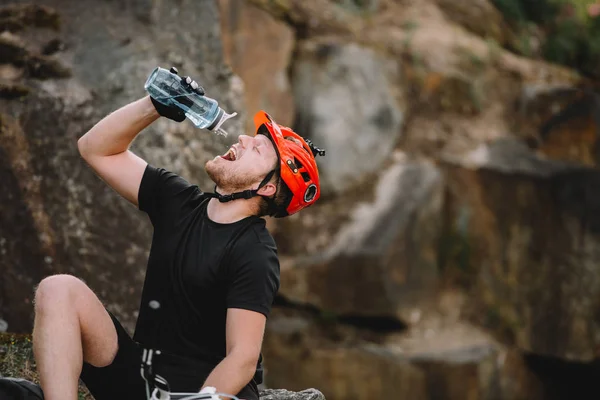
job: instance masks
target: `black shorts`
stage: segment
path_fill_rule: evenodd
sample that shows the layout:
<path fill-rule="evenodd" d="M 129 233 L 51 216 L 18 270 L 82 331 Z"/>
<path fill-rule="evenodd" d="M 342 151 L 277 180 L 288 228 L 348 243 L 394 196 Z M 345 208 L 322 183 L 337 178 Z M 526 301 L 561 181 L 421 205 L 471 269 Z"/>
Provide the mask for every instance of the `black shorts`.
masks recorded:
<path fill-rule="evenodd" d="M 116 329 L 118 337 L 118 351 L 112 363 L 105 367 L 96 367 L 84 362 L 80 378 L 96 400 L 147 400 L 145 383 L 140 373 L 143 347 L 131 338 L 113 314 L 109 312 Z M 214 366 L 202 363 L 188 358 L 171 355 L 161 355 L 154 365 L 156 373 L 165 378 L 169 383 L 172 392 L 198 392 L 202 386 L 206 377 L 210 374 Z M 247 384 L 237 396 L 242 399 L 253 400 L 259 400 L 258 388 L 254 380 Z"/>

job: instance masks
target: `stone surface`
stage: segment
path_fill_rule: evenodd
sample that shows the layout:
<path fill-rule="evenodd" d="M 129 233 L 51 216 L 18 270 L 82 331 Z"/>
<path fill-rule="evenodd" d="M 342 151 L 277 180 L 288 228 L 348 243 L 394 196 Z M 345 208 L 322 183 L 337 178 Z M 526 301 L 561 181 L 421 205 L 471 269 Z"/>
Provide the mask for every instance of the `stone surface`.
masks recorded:
<path fill-rule="evenodd" d="M 344 35 L 349 33 L 356 34 L 362 33 L 362 29 L 365 25 L 365 21 L 360 14 L 356 13 L 356 7 L 341 7 L 333 1 L 323 0 L 280 0 L 276 1 L 268 0 L 248 0 L 248 2 L 268 12 L 280 20 L 286 21 L 298 30 L 297 31 L 303 35 L 316 36 L 335 33 Z M 376 8 L 378 1 L 361 0 L 358 2 L 372 3 Z M 343 2 L 347 2 L 347 0 L 339 0 Z"/>
<path fill-rule="evenodd" d="M 465 155 L 449 160 L 446 171 L 449 193 L 447 206 L 450 214 L 447 235 L 454 235 L 459 248 L 454 250 L 441 267 L 447 269 L 452 265 L 463 273 L 472 286 L 476 300 L 471 304 L 477 309 L 478 321 L 495 332 L 497 336 L 527 352 L 574 361 L 589 361 L 598 355 L 600 340 L 600 273 L 595 266 L 600 255 L 599 234 L 600 174 L 599 170 L 573 166 L 536 156 L 523 143 L 506 140 L 485 146 Z"/>
<path fill-rule="evenodd" d="M 368 330 L 367 326 L 354 327 L 342 326 L 317 315 L 309 315 L 276 309 L 267 326 L 264 349 L 267 385 L 292 387 L 317 387 L 329 399 L 363 399 L 380 398 L 444 400 L 484 400 L 545 399 L 542 384 L 527 367 L 522 355 L 499 345 L 487 335 L 473 326 L 454 320 L 450 322 L 444 318 L 426 319 L 406 331 L 381 333 Z M 292 369 L 292 374 L 283 373 L 284 365 Z"/>
<path fill-rule="evenodd" d="M 221 1 L 223 25 L 219 24 L 216 0 L 170 2 L 151 0 L 94 1 L 47 0 L 42 8 L 20 0 L 0 9 L 0 64 L 0 266 L 0 315 L 14 331 L 30 330 L 33 287 L 43 276 L 61 271 L 82 277 L 130 329 L 133 325 L 150 236 L 149 222 L 110 190 L 79 160 L 75 140 L 106 113 L 143 95 L 142 84 L 152 67 L 173 65 L 196 78 L 227 110 L 241 113 L 227 125 L 232 137 L 244 131 L 252 104 L 269 104 L 279 122 L 289 119 L 329 153 L 321 161 L 325 194 L 317 205 L 275 225 L 282 262 L 282 294 L 289 300 L 311 306 L 326 329 L 314 332 L 306 319 L 292 318 L 269 333 L 265 346 L 273 387 L 328 389 L 345 400 L 349 393 L 367 398 L 407 392 L 408 398 L 499 400 L 584 398 L 572 390 L 598 377 L 593 359 L 598 349 L 597 205 L 597 176 L 595 100 L 579 90 L 581 79 L 573 70 L 507 53 L 497 43 L 506 40 L 490 3 L 482 0 L 352 1 L 377 6 L 366 14 L 344 0 Z M 205 187 L 204 160 L 224 150 L 232 139 L 216 138 L 185 123 L 179 124 L 161 120 L 141 135 L 132 148 L 150 162 L 172 169 Z M 473 330 L 423 325 L 439 285 L 464 287 L 470 301 L 446 306 L 454 313 L 467 315 L 514 348 L 509 350 L 490 341 L 473 341 Z M 295 66 L 290 75 L 299 114 L 288 112 L 281 77 L 286 65 Z M 381 324 L 410 327 L 401 338 L 382 330 Z M 497 141 L 506 137 L 532 140 L 538 157 L 520 140 Z M 389 120 L 375 111 L 383 104 L 392 107 Z M 276 21 L 248 6 L 249 2 L 271 12 Z M 398 147 L 411 156 L 410 162 L 396 159 Z M 543 377 L 544 395 L 540 398 L 537 375 Z M 221 42 L 221 26 L 229 30 Z M 251 47 L 269 42 L 269 49 Z M 379 122 L 390 129 L 373 129 Z"/>
<path fill-rule="evenodd" d="M 54 9 L 45 5 L 29 4 L 5 4 L 0 7 L 0 31 L 20 31 L 32 26 L 49 28 L 54 29 L 58 29 L 60 25 L 60 20 L 58 12 Z"/>
<path fill-rule="evenodd" d="M 267 386 L 285 387 L 295 391 L 305 387 L 314 387 L 321 391 L 328 400 L 388 398 L 424 400 L 426 391 L 424 375 L 416 368 L 408 363 L 374 347 L 354 342 L 346 336 L 343 341 L 338 342 L 334 339 L 340 333 L 336 327 L 320 329 L 309 320 L 295 316 L 285 316 L 278 318 L 273 318 L 269 321 L 263 348 L 266 369 L 265 382 Z"/>
<path fill-rule="evenodd" d="M 55 273 L 72 273 L 86 281 L 112 311 L 132 330 L 135 319 L 151 235 L 151 226 L 144 216 L 99 180 L 78 154 L 76 140 L 101 118 L 118 107 L 144 96 L 143 83 L 154 67 L 176 65 L 182 73 L 194 76 L 227 110 L 243 110 L 239 80 L 224 64 L 221 48 L 218 10 L 214 1 L 189 2 L 181 9 L 165 2 L 150 2 L 157 19 L 152 23 L 138 19 L 135 7 L 123 7 L 114 2 L 60 1 L 45 1 L 48 14 L 60 16 L 60 31 L 26 25 L 18 33 L 20 37 L 4 35 L 5 49 L 13 49 L 10 68 L 4 74 L 29 91 L 21 96 L 0 99 L 0 174 L 4 183 L 0 198 L 4 205 L 0 210 L 0 269 L 4 277 L 0 280 L 0 314 L 14 332 L 30 331 L 32 321 L 32 297 L 35 284 L 43 277 Z M 203 162 L 222 152 L 242 130 L 241 118 L 228 122 L 229 138 L 223 138 L 195 128 L 189 121 L 179 124 L 162 119 L 140 135 L 131 149 L 153 164 L 168 168 L 207 188 L 209 180 L 203 170 Z M 71 76 L 41 80 L 27 64 L 50 39 L 60 39 L 65 45 L 53 54 L 52 59 L 70 69 Z"/>
<path fill-rule="evenodd" d="M 389 338 L 386 342 L 386 348 L 398 356 L 408 360 L 425 374 L 427 381 L 428 398 L 453 400 L 468 399 L 494 400 L 503 399 L 509 400 L 518 399 L 546 399 L 543 383 L 529 368 L 522 354 L 518 351 L 498 345 L 494 340 L 477 328 L 459 321 L 437 321 L 433 323 L 425 319 L 403 334 Z"/>
<path fill-rule="evenodd" d="M 315 389 L 308 389 L 297 392 L 293 392 L 288 390 L 282 389 L 265 389 L 260 391 L 260 399 L 263 400 L 325 400 L 324 395 L 319 391 Z"/>
<path fill-rule="evenodd" d="M 590 167 L 597 167 L 600 160 L 600 147 L 598 143 L 598 124 L 600 120 L 600 98 L 590 89 L 584 89 L 571 86 L 554 87 L 542 86 L 525 87 L 522 98 L 519 104 L 520 117 L 517 121 L 516 127 L 522 135 L 530 139 L 530 146 L 549 159 L 559 160 Z"/>
<path fill-rule="evenodd" d="M 351 217 L 334 223 L 336 216 L 329 213 L 330 207 L 314 209 L 301 222 L 289 221 L 282 222 L 279 227 L 282 236 L 291 236 L 286 232 L 294 231 L 294 248 L 287 248 L 287 254 L 299 254 L 282 265 L 280 293 L 293 302 L 308 304 L 340 314 L 383 316 L 406 320 L 413 307 L 427 302 L 434 292 L 437 280 L 436 257 L 438 239 L 441 227 L 441 212 L 443 185 L 440 173 L 433 164 L 410 160 L 399 153 L 397 161 L 384 170 L 374 183 L 374 188 L 365 185 L 362 190 L 373 194 L 371 198 L 362 201 L 352 196 L 354 204 L 343 213 Z M 327 224 L 335 229 L 328 237 L 322 238 L 319 223 Z M 335 203 L 331 208 L 345 209 Z M 327 244 L 319 249 L 319 242 Z"/>
<path fill-rule="evenodd" d="M 242 0 L 219 0 L 221 28 L 225 63 L 231 66 L 232 71 L 240 77 L 244 84 L 244 101 L 245 109 L 249 111 L 246 116 L 245 131 L 252 134 L 254 131 L 253 114 L 262 109 L 266 111 L 279 123 L 286 126 L 292 126 L 294 115 L 294 102 L 288 76 L 288 72 L 295 43 L 294 32 L 287 24 L 276 19 L 266 12 Z"/>
<path fill-rule="evenodd" d="M 506 42 L 507 36 L 510 32 L 504 21 L 503 16 L 494 6 L 492 1 L 486 0 L 456 1 L 452 0 L 436 0 L 436 2 L 449 19 L 479 36 L 489 40 L 494 40 L 501 44 Z"/>
<path fill-rule="evenodd" d="M 323 195 L 341 192 L 366 179 L 368 175 L 378 170 L 390 155 L 401 134 L 401 125 L 404 119 L 405 105 L 394 87 L 401 83 L 401 73 L 397 61 L 373 50 L 354 44 L 346 44 L 328 40 L 301 42 L 293 69 L 292 76 L 297 113 L 296 128 L 312 139 L 318 146 L 330 150 L 324 158 L 319 160 L 320 175 Z"/>

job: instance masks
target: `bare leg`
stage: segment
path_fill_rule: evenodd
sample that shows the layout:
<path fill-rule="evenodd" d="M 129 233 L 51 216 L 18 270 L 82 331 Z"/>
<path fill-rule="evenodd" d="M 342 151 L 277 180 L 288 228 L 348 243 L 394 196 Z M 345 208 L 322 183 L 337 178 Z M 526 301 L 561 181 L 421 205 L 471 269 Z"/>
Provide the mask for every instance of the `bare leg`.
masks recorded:
<path fill-rule="evenodd" d="M 41 281 L 36 291 L 35 302 L 35 317 L 33 335 L 33 348 L 42 387 L 46 400 L 77 400 L 78 382 L 84 360 L 89 363 L 99 367 L 109 365 L 115 357 L 118 346 L 117 334 L 109 315 L 95 294 L 81 280 L 69 275 L 54 275 Z"/>

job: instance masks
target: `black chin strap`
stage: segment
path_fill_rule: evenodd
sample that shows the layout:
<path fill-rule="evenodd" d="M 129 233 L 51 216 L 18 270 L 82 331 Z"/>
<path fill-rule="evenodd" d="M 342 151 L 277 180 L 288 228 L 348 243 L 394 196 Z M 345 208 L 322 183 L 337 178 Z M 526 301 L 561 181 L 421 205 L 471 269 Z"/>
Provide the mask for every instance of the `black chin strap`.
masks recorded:
<path fill-rule="evenodd" d="M 238 199 L 249 199 L 257 195 L 258 190 L 245 190 L 241 192 L 236 192 L 231 194 L 225 195 L 218 193 L 215 186 L 214 193 L 206 193 L 207 196 L 216 198 L 222 203 L 232 201 Z"/>
<path fill-rule="evenodd" d="M 277 170 L 272 170 L 264 178 L 259 185 L 257 189 L 253 190 L 248 189 L 240 192 L 236 192 L 228 195 L 223 195 L 217 192 L 217 186 L 215 185 L 214 193 L 206 193 L 207 196 L 217 198 L 219 202 L 223 203 L 239 199 L 250 199 L 258 195 L 258 190 L 268 183 L 276 171 Z"/>

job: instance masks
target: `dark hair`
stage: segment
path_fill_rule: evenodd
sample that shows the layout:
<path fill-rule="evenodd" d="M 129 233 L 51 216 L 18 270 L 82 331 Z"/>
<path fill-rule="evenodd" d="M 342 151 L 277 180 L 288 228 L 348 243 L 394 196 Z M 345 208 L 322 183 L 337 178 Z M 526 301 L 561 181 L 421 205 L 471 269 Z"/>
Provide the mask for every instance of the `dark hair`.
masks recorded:
<path fill-rule="evenodd" d="M 257 215 L 260 217 L 265 216 L 274 216 L 281 213 L 282 211 L 285 212 L 285 208 L 293 195 L 291 191 L 281 178 L 279 170 L 276 170 L 270 181 L 276 184 L 276 191 L 274 195 L 270 197 L 262 196 L 261 200 L 259 203 L 259 210 Z"/>

